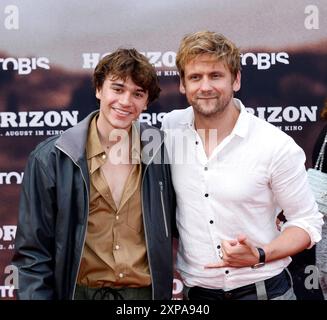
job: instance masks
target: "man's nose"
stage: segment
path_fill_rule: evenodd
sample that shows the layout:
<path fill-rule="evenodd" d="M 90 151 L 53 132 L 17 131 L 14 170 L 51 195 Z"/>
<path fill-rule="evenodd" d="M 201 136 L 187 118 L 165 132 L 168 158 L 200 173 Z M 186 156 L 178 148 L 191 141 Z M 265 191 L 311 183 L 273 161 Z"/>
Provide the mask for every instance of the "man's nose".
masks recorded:
<path fill-rule="evenodd" d="M 212 89 L 212 87 L 209 79 L 205 78 L 203 78 L 201 82 L 200 90 L 204 92 L 211 91 Z"/>
<path fill-rule="evenodd" d="M 131 94 L 128 92 L 123 93 L 120 97 L 119 102 L 122 106 L 128 106 L 130 104 L 131 98 Z"/>

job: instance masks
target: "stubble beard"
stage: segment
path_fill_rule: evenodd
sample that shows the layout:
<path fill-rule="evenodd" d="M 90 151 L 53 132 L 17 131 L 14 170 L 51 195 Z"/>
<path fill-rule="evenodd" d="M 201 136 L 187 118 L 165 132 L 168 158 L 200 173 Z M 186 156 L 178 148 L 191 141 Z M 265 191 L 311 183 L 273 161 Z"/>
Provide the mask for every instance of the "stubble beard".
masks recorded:
<path fill-rule="evenodd" d="M 207 118 L 210 117 L 221 114 L 226 110 L 232 98 L 232 94 L 225 98 L 221 97 L 217 97 L 214 101 L 214 99 L 211 100 L 208 108 L 208 104 L 204 105 L 205 104 L 201 102 L 201 99 L 195 99 L 192 101 L 192 105 L 196 112 L 202 116 Z M 206 101 L 204 100 L 202 101 L 202 102 Z"/>

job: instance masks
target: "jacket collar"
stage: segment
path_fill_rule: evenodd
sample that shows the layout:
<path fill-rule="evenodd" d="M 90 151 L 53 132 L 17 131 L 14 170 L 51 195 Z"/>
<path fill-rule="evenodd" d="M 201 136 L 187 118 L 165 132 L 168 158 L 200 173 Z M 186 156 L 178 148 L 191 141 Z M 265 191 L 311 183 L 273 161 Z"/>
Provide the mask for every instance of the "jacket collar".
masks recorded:
<path fill-rule="evenodd" d="M 63 132 L 56 142 L 55 145 L 56 147 L 64 152 L 71 157 L 73 161 L 77 163 L 83 158 L 85 154 L 85 150 L 87 139 L 89 126 L 92 119 L 99 112 L 98 110 L 91 113 L 85 118 L 77 124 Z"/>
<path fill-rule="evenodd" d="M 63 132 L 57 140 L 55 144 L 56 147 L 66 153 L 74 162 L 79 163 L 85 156 L 85 152 L 89 126 L 94 116 L 98 115 L 99 109 L 89 114 L 86 118 L 85 118 L 73 127 L 70 128 Z M 141 146 L 142 150 L 149 142 L 155 151 L 160 148 L 163 138 L 163 133 L 157 128 L 151 126 L 145 123 L 141 123 L 137 120 L 134 124 L 139 133 L 141 137 Z M 147 138 L 153 136 L 154 133 L 155 135 L 153 140 L 150 140 Z M 156 137 L 160 137 L 160 139 L 155 139 Z M 147 131 L 149 134 L 148 136 Z"/>

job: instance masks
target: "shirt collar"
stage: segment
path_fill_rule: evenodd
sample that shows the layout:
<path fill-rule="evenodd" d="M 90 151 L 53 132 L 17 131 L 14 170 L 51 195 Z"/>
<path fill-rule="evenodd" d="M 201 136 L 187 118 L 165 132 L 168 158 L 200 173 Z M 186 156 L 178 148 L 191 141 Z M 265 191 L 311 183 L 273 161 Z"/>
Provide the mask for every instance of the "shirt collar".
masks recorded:
<path fill-rule="evenodd" d="M 105 154 L 104 150 L 99 139 L 97 128 L 96 124 L 98 116 L 97 116 L 92 119 L 90 124 L 86 151 L 88 160 L 96 156 L 100 155 Z M 136 121 L 132 123 L 132 139 L 131 158 L 133 164 L 140 163 L 140 157 L 141 153 L 140 149 L 140 145 L 139 122 Z"/>
<path fill-rule="evenodd" d="M 133 164 L 142 162 L 141 161 L 141 150 L 140 131 L 140 122 L 136 121 L 132 123 L 132 142 L 131 155 L 131 159 Z"/>
<path fill-rule="evenodd" d="M 231 133 L 231 135 L 237 135 L 241 137 L 245 137 L 247 135 L 249 127 L 249 115 L 245 108 L 245 107 L 241 101 L 242 100 L 236 99 L 238 98 L 233 98 L 234 104 L 236 108 L 240 111 L 240 113 L 237 120 L 235 125 Z M 194 129 L 194 114 L 193 107 L 191 106 L 186 109 L 185 110 L 185 116 L 181 119 L 179 123 L 184 126 L 186 126 L 192 129 Z"/>
<path fill-rule="evenodd" d="M 194 113 L 193 108 L 194 107 L 190 106 L 189 107 L 185 109 L 185 113 L 183 118 L 181 119 L 179 123 L 183 126 L 187 126 L 194 129 Z"/>
<path fill-rule="evenodd" d="M 97 130 L 96 122 L 97 123 L 98 116 L 95 116 L 92 120 L 89 127 L 89 131 L 87 141 L 86 155 L 88 160 L 100 154 L 104 154 L 104 150 L 100 142 Z"/>
<path fill-rule="evenodd" d="M 238 99 L 235 98 L 233 99 L 235 107 L 240 111 L 240 113 L 233 129 L 231 133 L 231 135 L 236 135 L 244 138 L 247 134 L 249 129 L 249 114 L 246 110 L 245 107 L 242 102 Z"/>

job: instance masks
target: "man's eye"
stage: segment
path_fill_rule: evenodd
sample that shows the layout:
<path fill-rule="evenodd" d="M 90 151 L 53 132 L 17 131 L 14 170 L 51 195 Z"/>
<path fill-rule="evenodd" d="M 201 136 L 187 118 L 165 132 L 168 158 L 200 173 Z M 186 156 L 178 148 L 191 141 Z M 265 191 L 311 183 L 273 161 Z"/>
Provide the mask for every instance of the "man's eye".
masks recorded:
<path fill-rule="evenodd" d="M 197 75 L 193 75 L 188 78 L 191 80 L 198 80 L 199 78 L 199 76 Z"/>
<path fill-rule="evenodd" d="M 214 74 L 213 73 L 212 78 L 216 79 L 220 78 L 220 74 Z"/>
<path fill-rule="evenodd" d="M 136 96 L 134 97 L 141 98 L 145 95 L 144 94 L 140 92 L 136 92 L 135 95 Z"/>

